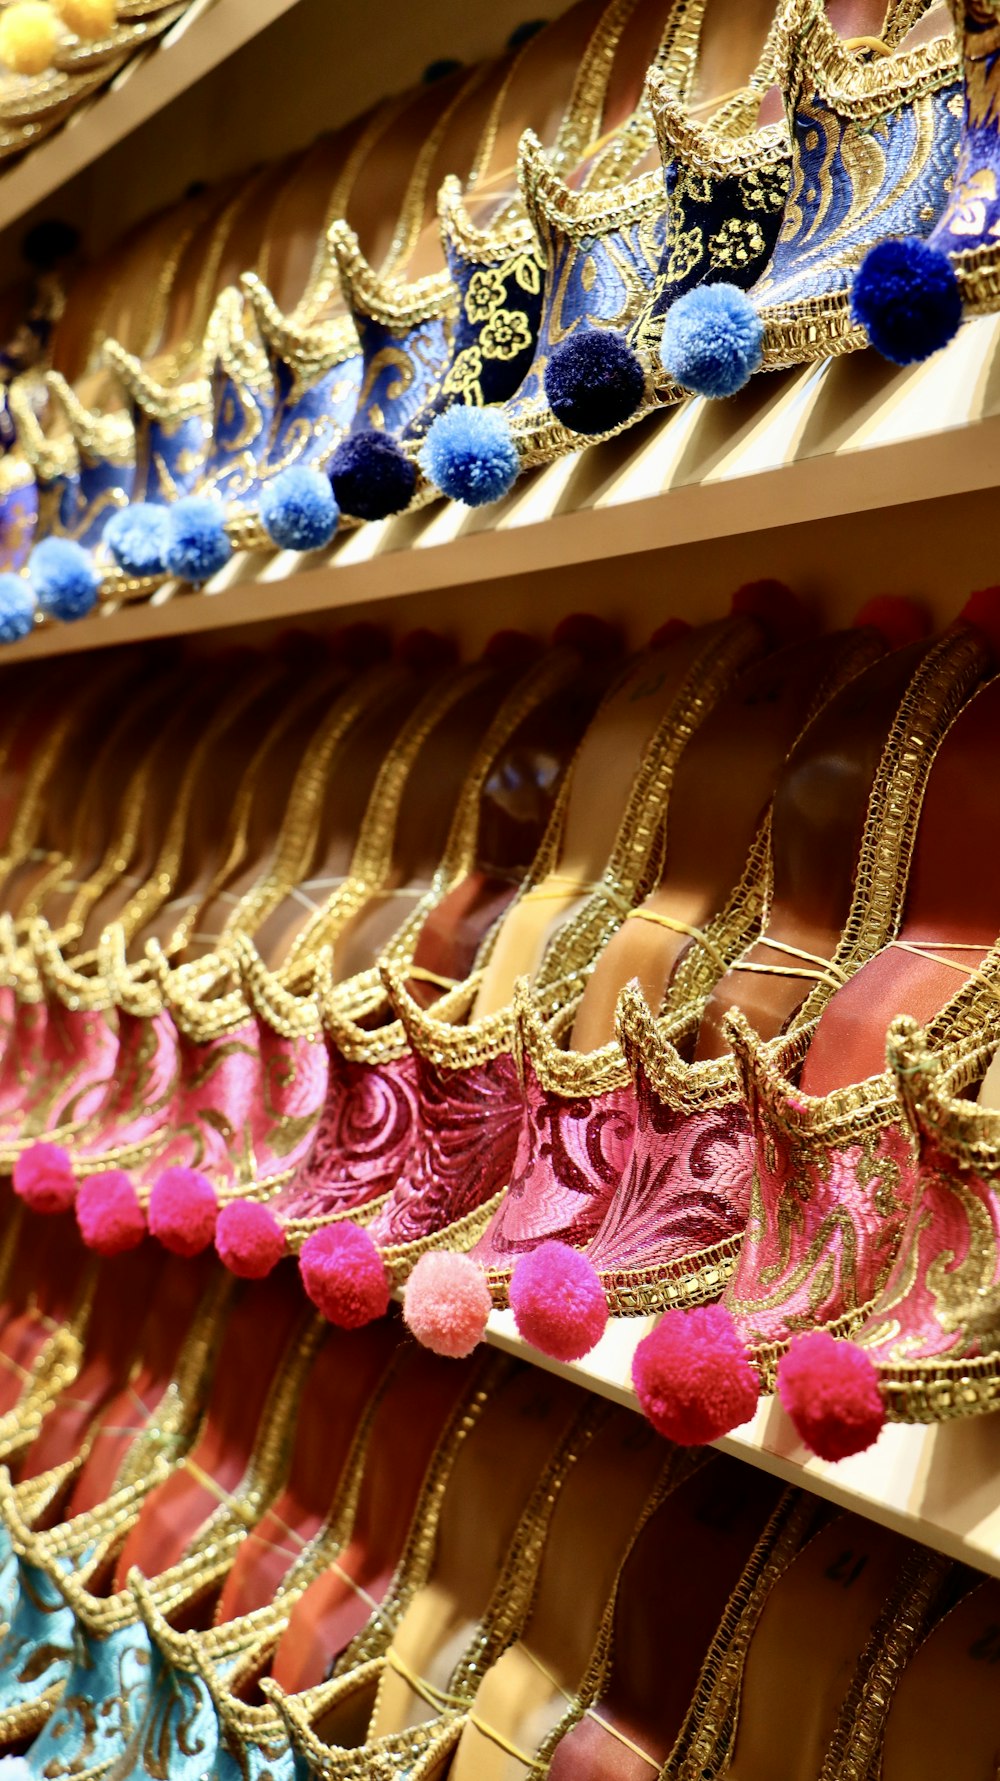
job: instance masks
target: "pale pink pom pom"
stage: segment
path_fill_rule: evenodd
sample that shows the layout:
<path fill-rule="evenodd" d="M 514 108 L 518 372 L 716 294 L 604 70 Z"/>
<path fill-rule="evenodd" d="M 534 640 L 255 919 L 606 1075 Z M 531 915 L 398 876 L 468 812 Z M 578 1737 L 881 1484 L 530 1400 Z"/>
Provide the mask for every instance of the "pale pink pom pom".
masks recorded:
<path fill-rule="evenodd" d="M 418 1341 L 433 1352 L 451 1358 L 463 1358 L 471 1353 L 484 1336 L 491 1305 L 491 1296 L 484 1272 L 468 1255 L 448 1251 L 432 1252 L 420 1257 L 404 1288 L 404 1315 L 406 1323 Z"/>

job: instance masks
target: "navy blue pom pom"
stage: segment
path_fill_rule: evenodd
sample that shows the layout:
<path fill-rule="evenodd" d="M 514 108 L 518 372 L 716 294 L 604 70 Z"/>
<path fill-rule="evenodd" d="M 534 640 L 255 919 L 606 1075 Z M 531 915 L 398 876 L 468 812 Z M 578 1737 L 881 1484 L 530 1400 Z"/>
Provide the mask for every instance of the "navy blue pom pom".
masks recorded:
<path fill-rule="evenodd" d="M 666 372 L 683 387 L 705 397 L 718 398 L 729 396 L 741 389 L 761 364 L 763 347 L 763 323 L 749 298 L 734 285 L 722 283 L 702 285 L 679 298 L 667 312 L 662 338 L 661 361 Z"/>
<path fill-rule="evenodd" d="M 113 514 L 104 528 L 103 540 L 118 566 L 128 574 L 143 577 L 163 574 L 166 568 L 166 555 L 169 533 L 168 509 L 160 504 L 141 502 L 126 507 Z"/>
<path fill-rule="evenodd" d="M 0 643 L 12 643 L 27 635 L 33 629 L 36 603 L 28 582 L 20 576 L 12 573 L 2 573 L 0 577 Z"/>
<path fill-rule="evenodd" d="M 56 537 L 42 540 L 32 552 L 28 566 L 29 577 L 38 605 L 46 616 L 69 622 L 82 618 L 92 611 L 96 603 L 99 586 L 98 572 L 89 553 L 75 541 Z"/>
<path fill-rule="evenodd" d="M 583 329 L 560 342 L 545 367 L 544 382 L 547 399 L 556 418 L 571 431 L 590 436 L 606 433 L 628 421 L 640 407 L 645 391 L 645 379 L 641 360 L 620 332 L 613 330 Z"/>
<path fill-rule="evenodd" d="M 170 573 L 195 585 L 204 583 L 225 566 L 232 554 L 232 547 L 225 530 L 223 508 L 220 502 L 207 497 L 189 496 L 168 507 L 168 536 L 166 554 L 166 568 Z"/>
<path fill-rule="evenodd" d="M 318 550 L 330 542 L 335 533 L 340 515 L 329 478 L 317 469 L 306 466 L 291 466 L 263 484 L 260 499 L 260 516 L 269 536 L 279 548 L 301 552 Z"/>
<path fill-rule="evenodd" d="M 364 429 L 348 436 L 337 447 L 330 461 L 329 474 L 335 498 L 341 512 L 364 521 L 377 521 L 404 510 L 408 506 L 416 487 L 417 475 L 416 466 L 392 437 L 377 429 Z"/>
<path fill-rule="evenodd" d="M 516 480 L 520 466 L 517 448 L 506 419 L 499 410 L 455 405 L 437 417 L 427 434 L 421 456 L 422 465 L 429 478 L 446 496 L 472 507 L 489 504 L 507 493 Z"/>
<path fill-rule="evenodd" d="M 865 329 L 869 340 L 879 353 L 893 364 L 904 365 L 925 359 L 948 343 L 958 330 L 962 315 L 962 303 L 956 276 L 947 255 L 916 238 L 880 241 L 867 255 L 856 273 L 851 294 L 852 319 Z"/>

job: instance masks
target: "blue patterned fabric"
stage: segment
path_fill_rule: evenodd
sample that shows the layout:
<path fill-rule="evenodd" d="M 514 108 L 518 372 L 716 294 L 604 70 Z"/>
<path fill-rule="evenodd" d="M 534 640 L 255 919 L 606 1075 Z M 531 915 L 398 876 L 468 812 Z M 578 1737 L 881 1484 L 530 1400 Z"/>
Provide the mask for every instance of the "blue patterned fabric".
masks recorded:
<path fill-rule="evenodd" d="M 450 363 L 454 315 L 436 314 L 411 325 L 390 325 L 367 314 L 355 303 L 351 307 L 361 346 L 364 369 L 351 431 L 375 427 L 400 437 L 420 410 L 429 403 L 438 381 Z"/>
<path fill-rule="evenodd" d="M 135 406 L 132 410 L 136 441 L 136 470 L 130 498 L 135 501 L 161 503 L 180 499 L 193 490 L 203 467 L 207 442 L 207 430 L 204 417 L 196 415 L 168 422 L 153 417 Z"/>
<path fill-rule="evenodd" d="M 954 185 L 943 214 L 930 235 L 930 245 L 952 255 L 988 248 L 1000 256 L 1000 4 L 995 0 L 968 0 L 962 11 L 964 66 L 964 112 L 961 147 Z"/>
<path fill-rule="evenodd" d="M 59 476 L 39 490 L 43 508 L 54 507 L 55 513 L 51 530 L 55 535 L 67 537 L 87 549 L 93 549 L 99 544 L 110 513 L 127 504 L 131 496 L 135 478 L 135 465 L 116 464 L 104 459 L 91 459 L 81 452 L 77 471 L 68 476 Z"/>
<path fill-rule="evenodd" d="M 293 465 L 323 468 L 354 419 L 363 375 L 363 355 L 357 351 L 323 372 L 312 384 L 304 384 L 292 366 L 275 354 L 269 355 L 274 383 L 274 404 L 267 443 L 258 462 L 258 479 L 272 476 Z"/>
<path fill-rule="evenodd" d="M 217 361 L 212 373 L 213 411 L 209 442 L 199 484 L 200 491 L 216 493 L 228 506 L 238 507 L 248 504 L 255 486 L 257 461 L 265 447 L 273 409 L 273 394 L 270 388 L 243 382 L 235 374 L 234 369 Z"/>
<path fill-rule="evenodd" d="M 30 1749 L 28 1759 L 33 1772 L 47 1781 L 74 1781 L 80 1774 L 107 1768 L 127 1750 L 141 1725 L 149 1700 L 151 1646 L 143 1624 L 135 1622 L 100 1637 L 75 1627 L 72 1659 L 61 1701 Z"/>
<path fill-rule="evenodd" d="M 9 1627 L 0 1645 L 0 1714 L 26 1707 L 39 1700 L 52 1687 L 67 1680 L 71 1672 L 73 1653 L 74 1616 L 56 1585 L 44 1571 L 22 1559 L 16 1562 L 13 1584 L 5 1566 L 5 1593 L 14 1606 Z"/>
<path fill-rule="evenodd" d="M 224 1739 L 220 1742 L 213 1771 L 214 1781 L 309 1781 L 310 1771 L 303 1759 L 293 1752 L 282 1731 L 277 1742 L 264 1744 L 251 1741 L 241 1744 L 238 1756 L 232 1753 Z"/>
<path fill-rule="evenodd" d="M 38 490 L 35 482 L 31 481 L 24 486 L 10 490 L 0 501 L 0 569 L 15 570 L 23 566 L 30 552 L 38 519 Z"/>

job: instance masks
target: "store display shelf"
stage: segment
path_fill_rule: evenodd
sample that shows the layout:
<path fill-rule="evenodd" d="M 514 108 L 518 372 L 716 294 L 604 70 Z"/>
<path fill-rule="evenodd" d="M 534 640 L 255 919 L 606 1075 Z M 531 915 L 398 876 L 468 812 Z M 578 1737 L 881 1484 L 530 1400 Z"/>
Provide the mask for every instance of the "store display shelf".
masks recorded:
<path fill-rule="evenodd" d="M 479 599 L 493 583 L 525 575 L 567 575 L 588 564 L 625 563 L 638 554 L 748 537 L 811 522 L 869 515 L 1000 486 L 1000 316 L 968 324 L 948 349 L 923 365 L 899 371 L 868 352 L 754 380 L 739 396 L 721 404 L 692 399 L 612 440 L 528 474 L 501 503 L 477 511 L 438 500 L 409 515 L 344 531 L 323 555 L 240 554 L 201 593 L 174 586 L 68 626 L 41 628 L 11 653 L 11 658 L 72 651 L 120 641 L 292 617 L 475 583 Z"/>
<path fill-rule="evenodd" d="M 189 9 L 162 38 L 125 64 L 105 89 L 73 113 L 65 125 L 26 154 L 0 178 L 0 231 L 6 228 L 63 185 L 295 5 L 297 0 L 194 0 Z"/>
<path fill-rule="evenodd" d="M 1000 1414 L 930 1426 L 888 1425 L 870 1451 L 833 1465 L 809 1456 L 777 1399 L 763 1399 L 754 1419 L 717 1443 L 718 1448 L 788 1481 L 805 1487 L 842 1507 L 863 1515 L 981 1571 L 1000 1576 Z M 638 1342 L 654 1324 L 654 1318 L 612 1320 L 597 1347 L 581 1362 L 563 1365 L 541 1354 L 518 1335 L 511 1312 L 494 1312 L 489 1321 L 488 1340 L 497 1347 L 557 1373 L 616 1402 L 638 1408 L 631 1382 L 631 1362 Z"/>

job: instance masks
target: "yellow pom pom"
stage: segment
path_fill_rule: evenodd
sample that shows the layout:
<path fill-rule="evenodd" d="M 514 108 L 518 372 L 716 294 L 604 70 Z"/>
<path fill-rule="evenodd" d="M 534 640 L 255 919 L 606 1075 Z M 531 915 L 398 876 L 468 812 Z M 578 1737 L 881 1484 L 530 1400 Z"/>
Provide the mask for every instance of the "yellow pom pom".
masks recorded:
<path fill-rule="evenodd" d="M 117 19 L 116 0 L 54 0 L 65 27 L 83 40 L 95 40 L 105 37 L 112 31 Z"/>
<path fill-rule="evenodd" d="M 0 62 L 14 73 L 26 75 L 37 75 L 45 71 L 50 65 L 60 40 L 59 24 L 48 0 L 15 0 L 0 15 Z"/>

